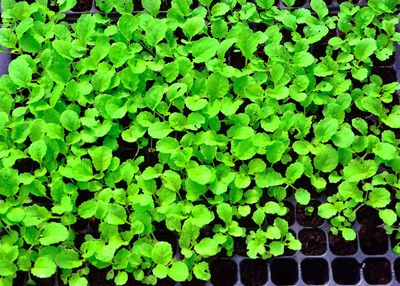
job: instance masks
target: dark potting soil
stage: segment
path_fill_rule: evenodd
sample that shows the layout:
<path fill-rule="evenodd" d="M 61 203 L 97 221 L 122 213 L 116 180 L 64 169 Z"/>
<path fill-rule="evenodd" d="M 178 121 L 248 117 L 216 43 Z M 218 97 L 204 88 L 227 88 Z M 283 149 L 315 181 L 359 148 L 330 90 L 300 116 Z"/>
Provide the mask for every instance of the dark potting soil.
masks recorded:
<path fill-rule="evenodd" d="M 76 6 L 74 8 L 70 9 L 75 12 L 82 12 L 91 10 L 92 6 L 92 0 L 78 0 Z"/>
<path fill-rule="evenodd" d="M 362 225 L 359 232 L 360 244 L 361 249 L 365 254 L 370 255 L 376 255 L 385 254 L 388 249 L 388 237 L 385 230 L 382 228 L 374 227 L 376 226 Z"/>
<path fill-rule="evenodd" d="M 330 249 L 334 255 L 353 255 L 357 252 L 358 248 L 357 240 L 350 241 L 346 241 L 341 235 L 334 235 L 330 232 L 328 236 L 329 238 L 329 243 Z"/>
<path fill-rule="evenodd" d="M 241 256 L 247 256 L 247 245 L 245 239 L 246 238 L 239 237 L 234 239 L 234 253 Z"/>
<path fill-rule="evenodd" d="M 368 206 L 362 206 L 357 212 L 357 221 L 361 224 L 366 224 L 378 226 L 383 224 L 383 222 L 379 216 L 379 214 L 377 210 L 372 208 Z"/>
<path fill-rule="evenodd" d="M 395 277 L 398 282 L 400 282 L 400 258 L 397 258 L 394 263 L 394 269 Z"/>
<path fill-rule="evenodd" d="M 179 283 L 183 286 L 204 286 L 206 285 L 206 281 L 199 280 L 199 279 L 194 278 L 190 281 L 183 282 Z"/>
<path fill-rule="evenodd" d="M 302 248 L 301 250 L 304 255 L 311 255 L 313 256 L 318 255 L 322 255 L 326 252 L 327 248 L 327 246 L 325 234 L 322 230 L 318 229 L 304 229 L 299 232 L 299 239 L 302 244 Z"/>
<path fill-rule="evenodd" d="M 339 284 L 344 285 L 352 285 L 357 284 L 360 280 L 360 270 L 361 266 L 356 259 L 352 258 L 337 258 L 332 261 L 332 272 L 334 281 Z"/>
<path fill-rule="evenodd" d="M 157 285 L 164 286 L 172 286 L 176 285 L 176 282 L 175 282 L 169 278 L 163 278 L 165 279 L 161 279 L 157 281 Z"/>
<path fill-rule="evenodd" d="M 229 259 L 216 259 L 211 262 L 210 265 L 211 281 L 214 286 L 230 286 L 234 285 L 237 281 L 237 276 L 238 272 L 237 265 L 233 260 Z"/>
<path fill-rule="evenodd" d="M 305 283 L 311 285 L 322 285 L 329 281 L 329 274 L 328 263 L 325 259 L 319 258 L 310 258 L 308 259 L 304 259 L 301 263 L 302 278 Z"/>
<path fill-rule="evenodd" d="M 382 79 L 383 84 L 385 84 L 395 82 L 397 81 L 396 72 L 394 69 L 390 68 L 384 68 L 376 67 L 378 68 L 373 68 L 372 73 L 372 74 L 379 75 Z"/>
<path fill-rule="evenodd" d="M 35 285 L 46 286 L 54 286 L 56 280 L 55 276 L 53 276 L 49 278 L 39 278 L 32 275 L 31 274 L 31 279 L 37 284 Z"/>
<path fill-rule="evenodd" d="M 102 269 L 99 269 L 93 266 L 94 265 L 89 265 L 90 271 L 88 277 L 88 281 L 89 285 L 104 286 L 115 286 L 115 285 L 112 280 L 109 280 L 109 282 L 106 278 L 108 271 L 110 271 L 110 267 Z"/>
<path fill-rule="evenodd" d="M 303 206 L 299 204 L 296 205 L 296 218 L 298 223 L 304 226 L 311 227 L 316 227 L 322 225 L 324 221 L 324 219 L 319 216 L 318 215 L 318 207 L 320 204 L 320 202 L 315 200 L 310 201 L 310 202 L 308 206 L 312 206 L 314 210 L 310 213 L 306 211 L 307 206 Z"/>
<path fill-rule="evenodd" d="M 18 271 L 17 273 L 17 277 L 15 278 L 13 282 L 13 286 L 25 286 L 26 284 L 27 275 L 26 272 Z"/>
<path fill-rule="evenodd" d="M 287 258 L 278 258 L 271 261 L 270 265 L 271 275 L 271 281 L 277 285 L 295 285 L 297 282 L 299 277 L 298 276 L 298 266 L 297 262 L 293 259 Z"/>
<path fill-rule="evenodd" d="M 395 61 L 395 55 L 393 54 L 387 59 L 383 61 L 379 60 L 376 56 L 375 54 L 371 56 L 371 59 L 373 63 L 373 66 L 378 67 L 389 67 L 393 65 L 394 65 Z"/>
<path fill-rule="evenodd" d="M 249 286 L 255 286 L 264 285 L 268 280 L 268 274 L 267 263 L 265 260 L 259 259 L 254 260 L 252 259 L 244 259 L 240 264 L 240 268 L 241 280 L 244 285 Z"/>
<path fill-rule="evenodd" d="M 327 6 L 331 5 L 333 1 L 331 0 L 324 0 L 324 1 Z"/>
<path fill-rule="evenodd" d="M 244 68 L 246 65 L 246 60 L 242 53 L 238 51 L 233 51 L 235 50 L 231 49 L 226 53 L 227 64 L 235 68 L 240 69 Z"/>
<path fill-rule="evenodd" d="M 390 282 L 392 278 L 391 276 L 390 263 L 386 258 L 368 258 L 364 261 L 364 265 L 363 269 L 365 281 L 370 284 L 375 285 L 382 285 L 386 284 Z"/>

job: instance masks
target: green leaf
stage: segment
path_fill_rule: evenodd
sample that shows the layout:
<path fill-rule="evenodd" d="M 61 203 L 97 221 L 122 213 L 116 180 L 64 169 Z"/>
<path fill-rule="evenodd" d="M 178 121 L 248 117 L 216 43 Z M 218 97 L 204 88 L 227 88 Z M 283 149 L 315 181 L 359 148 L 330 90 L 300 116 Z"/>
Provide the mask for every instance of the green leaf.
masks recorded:
<path fill-rule="evenodd" d="M 64 241 L 68 238 L 69 234 L 68 230 L 63 224 L 59 223 L 52 222 L 47 224 L 42 228 L 41 237 L 39 240 L 42 245 L 49 245 L 58 243 Z"/>
<path fill-rule="evenodd" d="M 196 41 L 192 42 L 191 50 L 194 57 L 193 63 L 197 63 L 206 62 L 210 60 L 210 59 L 214 57 L 217 51 L 219 43 L 216 39 L 208 37 L 204 37 Z"/>
<path fill-rule="evenodd" d="M 155 277 L 162 279 L 166 277 L 167 277 L 168 273 L 168 267 L 164 265 L 160 264 L 157 264 L 156 267 L 154 267 L 152 271 Z"/>
<path fill-rule="evenodd" d="M 333 205 L 329 203 L 322 203 L 318 208 L 318 215 L 323 218 L 328 219 L 332 217 L 337 214 L 338 211 L 337 210 L 334 205 Z"/>
<path fill-rule="evenodd" d="M 161 139 L 168 136 L 173 130 L 174 129 L 171 129 L 168 122 L 158 122 L 151 125 L 148 130 L 148 133 L 152 138 Z"/>
<path fill-rule="evenodd" d="M 317 140 L 318 139 L 322 143 L 326 142 L 331 139 L 331 138 L 337 131 L 339 127 L 339 123 L 337 119 L 333 118 L 327 118 L 322 120 L 314 125 L 314 134 Z"/>
<path fill-rule="evenodd" d="M 179 142 L 174 138 L 169 137 L 165 137 L 158 141 L 156 145 L 156 150 L 159 152 L 167 154 L 173 154 L 177 152 L 180 148 Z"/>
<path fill-rule="evenodd" d="M 41 163 L 47 151 L 47 147 L 46 143 L 42 140 L 38 140 L 38 141 L 33 142 L 30 146 L 28 151 L 32 159 L 39 163 Z"/>
<path fill-rule="evenodd" d="M 316 12 L 320 19 L 328 15 L 329 11 L 326 5 L 325 1 L 321 0 L 311 0 L 310 5 L 312 9 Z"/>
<path fill-rule="evenodd" d="M 309 66 L 314 63 L 315 59 L 314 59 L 313 55 L 307 52 L 299 52 L 294 55 L 293 62 L 296 65 L 300 67 L 305 67 Z"/>
<path fill-rule="evenodd" d="M 206 257 L 210 257 L 215 255 L 219 252 L 220 248 L 218 244 L 214 239 L 208 238 L 204 238 L 194 246 L 194 250 L 200 255 L 206 258 Z"/>
<path fill-rule="evenodd" d="M 393 210 L 389 209 L 385 209 L 383 210 L 379 210 L 379 215 L 381 219 L 382 219 L 385 224 L 385 225 L 392 226 L 397 220 L 397 215 Z"/>
<path fill-rule="evenodd" d="M 357 43 L 354 48 L 354 54 L 357 60 L 363 61 L 373 54 L 377 48 L 377 45 L 375 39 L 371 38 L 364 38 Z"/>
<path fill-rule="evenodd" d="M 72 249 L 67 249 L 61 248 L 59 253 L 56 255 L 55 260 L 56 264 L 61 268 L 66 269 L 71 269 L 79 267 L 82 265 L 82 261 L 80 261 L 79 253 Z"/>
<path fill-rule="evenodd" d="M 286 150 L 286 148 L 285 144 L 281 141 L 274 141 L 272 144 L 267 147 L 266 155 L 269 162 L 273 164 L 281 160 L 282 157 Z"/>
<path fill-rule="evenodd" d="M 33 73 L 32 69 L 28 63 L 24 58 L 20 57 L 18 57 L 18 58 L 14 60 L 9 64 L 8 71 L 9 75 L 11 79 L 17 86 L 21 87 L 25 87 L 29 86 L 32 79 L 32 75 Z"/>
<path fill-rule="evenodd" d="M 202 262 L 195 264 L 193 268 L 193 272 L 196 277 L 197 278 L 201 280 L 207 281 L 211 279 L 211 276 L 208 263 L 203 261 Z"/>
<path fill-rule="evenodd" d="M 389 191 L 383 188 L 375 188 L 370 192 L 368 196 L 368 199 L 365 203 L 370 206 L 374 208 L 383 208 L 387 206 L 391 201 L 391 196 Z"/>
<path fill-rule="evenodd" d="M 75 111 L 71 110 L 66 110 L 61 114 L 60 121 L 63 127 L 69 131 L 73 132 L 74 131 L 78 130 L 81 124 L 80 119 L 78 115 Z"/>
<path fill-rule="evenodd" d="M 311 197 L 310 193 L 306 190 L 302 188 L 297 188 L 295 192 L 295 198 L 298 203 L 302 205 L 307 205 L 310 201 Z"/>
<path fill-rule="evenodd" d="M 161 4 L 161 0 L 141 0 L 143 6 L 145 10 L 147 10 L 151 15 L 155 17 L 159 12 Z"/>
<path fill-rule="evenodd" d="M 126 272 L 122 271 L 118 272 L 118 273 L 114 279 L 115 284 L 118 285 L 126 285 L 126 284 L 128 280 L 128 274 Z"/>
<path fill-rule="evenodd" d="M 1 169 L 0 170 L 0 195 L 8 197 L 17 194 L 19 187 L 18 172 L 15 170 L 11 168 L 3 168 Z"/>
<path fill-rule="evenodd" d="M 299 163 L 300 162 L 296 162 L 292 164 L 286 169 L 285 175 L 288 180 L 293 183 L 294 182 L 301 177 L 304 171 L 304 169 L 303 164 Z"/>
<path fill-rule="evenodd" d="M 367 178 L 371 177 L 376 173 L 378 169 L 378 163 L 372 160 L 352 160 L 343 170 L 343 175 L 344 179 L 350 182 L 357 182 Z"/>
<path fill-rule="evenodd" d="M 37 258 L 32 269 L 31 268 L 31 273 L 35 276 L 41 278 L 46 278 L 50 277 L 54 274 L 55 274 L 57 266 L 51 258 L 47 256 L 43 256 L 45 257 L 41 257 Z"/>
<path fill-rule="evenodd" d="M 72 274 L 72 275 L 68 282 L 70 286 L 87 286 L 88 284 L 88 282 L 86 278 L 82 277 L 80 277 L 76 274 Z"/>
<path fill-rule="evenodd" d="M 171 261 L 172 257 L 173 254 L 171 245 L 167 242 L 157 242 L 153 248 L 151 252 L 151 257 L 154 262 L 154 263 L 159 264 L 166 265 Z"/>
<path fill-rule="evenodd" d="M 228 225 L 232 222 L 233 212 L 232 208 L 229 204 L 225 203 L 222 203 L 217 206 L 217 213 L 220 219 L 226 223 Z"/>
<path fill-rule="evenodd" d="M 279 256 L 283 254 L 284 252 L 284 243 L 279 241 L 272 241 L 269 245 L 270 250 L 271 254 L 275 256 Z"/>
<path fill-rule="evenodd" d="M 110 204 L 109 204 L 107 212 L 105 219 L 106 222 L 110 224 L 117 225 L 121 225 L 125 223 L 126 223 L 127 217 L 126 211 L 125 211 L 124 207 L 118 204 L 114 203 Z"/>
<path fill-rule="evenodd" d="M 92 159 L 92 162 L 96 170 L 100 171 L 101 172 L 105 171 L 110 166 L 112 158 L 112 149 L 109 147 L 105 146 L 102 146 L 98 147 L 94 147 L 94 149 L 89 150 L 89 154 Z"/>
<path fill-rule="evenodd" d="M 77 0 L 57 0 L 57 4 L 59 4 L 60 12 L 64 12 L 69 10 L 73 8 L 77 4 Z"/>
<path fill-rule="evenodd" d="M 348 241 L 352 241 L 356 239 L 356 233 L 354 229 L 350 228 L 343 228 L 342 231 L 343 238 Z"/>
<path fill-rule="evenodd" d="M 397 151 L 396 147 L 391 144 L 387 143 L 383 143 L 379 142 L 374 146 L 373 151 L 376 155 L 380 157 L 384 160 L 390 160 L 395 159 L 397 155 Z"/>
<path fill-rule="evenodd" d="M 203 18 L 196 16 L 186 20 L 186 21 L 182 28 L 183 32 L 187 38 L 191 39 L 194 36 L 198 34 L 203 30 L 205 26 L 205 22 Z"/>
<path fill-rule="evenodd" d="M 237 41 L 236 43 L 238 47 L 246 58 L 250 58 L 254 53 L 257 49 L 258 43 L 256 35 L 254 34 L 250 28 L 246 27 L 239 30 L 237 37 Z"/>
<path fill-rule="evenodd" d="M 212 178 L 212 173 L 209 168 L 203 165 L 195 167 L 187 169 L 188 178 L 193 181 L 201 185 L 205 185 L 211 182 Z"/>
<path fill-rule="evenodd" d="M 265 213 L 262 209 L 258 209 L 253 213 L 252 217 L 253 221 L 259 226 L 261 226 L 264 222 L 266 216 Z"/>
<path fill-rule="evenodd" d="M 212 222 L 214 218 L 214 216 L 213 212 L 208 210 L 206 206 L 202 205 L 196 205 L 195 207 L 194 205 L 191 211 L 192 215 L 192 219 L 191 220 L 193 224 L 199 227 L 202 227 Z"/>
<path fill-rule="evenodd" d="M 213 17 L 222 16 L 226 14 L 230 9 L 230 8 L 227 4 L 223 3 L 217 3 L 212 7 L 211 12 L 211 13 Z"/>
<path fill-rule="evenodd" d="M 178 282 L 182 282 L 186 280 L 189 276 L 189 272 L 188 268 L 184 262 L 178 261 L 179 262 L 174 262 L 171 267 L 168 271 L 168 276 L 173 280 Z"/>
<path fill-rule="evenodd" d="M 331 172 L 337 167 L 339 160 L 338 152 L 330 145 L 323 145 L 317 149 L 317 151 L 316 156 L 314 160 L 314 164 L 315 168 L 323 172 L 327 173 Z"/>
<path fill-rule="evenodd" d="M 146 34 L 145 38 L 144 38 L 147 43 L 152 47 L 156 46 L 165 36 L 167 31 L 167 24 L 162 20 L 156 19 L 152 19 L 148 24 L 145 32 Z"/>

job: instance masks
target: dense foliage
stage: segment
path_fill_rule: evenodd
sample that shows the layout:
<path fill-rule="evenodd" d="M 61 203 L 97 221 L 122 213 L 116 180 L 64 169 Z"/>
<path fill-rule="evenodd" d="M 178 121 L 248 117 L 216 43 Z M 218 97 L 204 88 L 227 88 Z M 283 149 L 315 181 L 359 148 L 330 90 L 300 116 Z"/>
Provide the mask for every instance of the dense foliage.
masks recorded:
<path fill-rule="evenodd" d="M 173 280 L 211 279 L 207 259 L 221 253 L 232 256 L 237 239 L 244 238 L 250 258 L 282 255 L 286 249 L 299 250 L 302 246 L 289 229 L 284 201 L 293 195 L 298 204 L 307 206 L 312 198 L 328 197 L 316 210 L 321 217 L 331 220 L 332 232 L 350 240 L 357 238 L 352 226 L 360 206 L 368 206 L 378 211 L 388 233 L 396 229 L 399 214 L 400 126 L 399 83 L 372 67 L 390 64 L 400 34 L 394 30 L 399 18 L 395 13 L 398 0 L 369 0 L 365 8 L 343 1 L 337 15 L 330 14 L 324 0 L 312 0 L 309 8 L 292 9 L 295 0 L 285 0 L 277 7 L 273 0 L 178 1 L 142 0 L 145 12 L 133 13 L 133 1 L 97 0 L 96 5 L 103 13 L 81 15 L 73 24 L 63 21 L 66 12 L 75 6 L 77 0 L 27 1 L 2 0 L 3 9 L 0 42 L 13 56 L 8 75 L 0 77 L 0 281 L 0 285 L 10 285 L 18 270 L 31 272 L 32 277 L 47 278 L 58 272 L 64 282 L 74 286 L 86 285 L 89 267 L 109 268 L 108 278 L 123 286 L 130 277 L 148 284 L 167 277 Z M 157 232 L 163 229 L 178 236 L 178 245 L 161 238 Z M 169 7 L 167 13 L 159 14 L 161 5 Z"/>

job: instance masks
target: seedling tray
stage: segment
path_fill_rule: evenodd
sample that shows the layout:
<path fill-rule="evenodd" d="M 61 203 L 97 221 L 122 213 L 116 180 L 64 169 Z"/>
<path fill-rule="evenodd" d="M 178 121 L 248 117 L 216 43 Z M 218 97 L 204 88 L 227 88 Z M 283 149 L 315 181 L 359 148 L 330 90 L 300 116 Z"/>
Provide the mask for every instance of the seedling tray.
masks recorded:
<path fill-rule="evenodd" d="M 347 242 L 339 236 L 332 235 L 329 223 L 315 214 L 306 216 L 303 206 L 296 204 L 295 199 L 291 197 L 285 201 L 290 211 L 287 216 L 290 225 L 290 229 L 303 244 L 302 251 L 288 252 L 283 256 L 265 261 L 260 259 L 250 259 L 245 255 L 246 251 L 244 241 L 238 240 L 235 247 L 235 255 L 231 257 L 220 256 L 210 259 L 211 281 L 207 282 L 197 281 L 178 283 L 168 280 L 160 280 L 156 285 L 208 285 L 221 286 L 242 285 L 246 286 L 261 285 L 400 285 L 400 258 L 391 250 L 394 246 L 394 239 L 388 236 L 383 228 L 382 223 L 376 211 L 371 208 L 363 207 L 358 210 L 354 228 L 357 232 L 357 240 Z M 383 79 L 389 82 L 400 79 L 400 49 L 398 45 L 394 60 L 374 66 L 374 73 L 381 75 Z M 83 4 L 77 9 L 66 12 L 65 21 L 74 22 L 82 13 L 101 13 L 94 2 L 78 1 Z M 88 278 L 90 286 L 115 285 L 105 279 L 107 269 L 92 271 Z M 6 53 L 0 53 L 0 75 L 7 73 L 11 55 Z M 161 230 L 158 234 L 161 240 L 166 240 L 173 245 L 177 245 L 177 238 L 166 231 Z M 339 4 L 345 1 L 333 0 L 326 0 L 331 14 L 335 14 L 338 10 Z M 42 285 L 62 286 L 63 282 L 57 279 L 41 280 Z M 15 286 L 26 285 L 27 275 L 21 274 L 16 279 Z M 232 66 L 241 65 L 240 61 L 233 54 L 226 59 Z M 297 0 L 294 9 L 301 7 L 310 8 L 307 0 Z M 324 201 L 324 197 L 315 195 L 311 204 L 317 206 Z M 91 227 L 85 222 L 80 232 L 85 233 Z M 320 51 L 319 46 L 315 45 L 311 51 L 317 55 Z M 365 5 L 366 1 L 353 0 L 353 4 Z M 137 282 L 130 281 L 125 285 L 141 285 Z M 283 3 L 279 2 L 278 7 L 286 9 Z M 111 17 L 119 17 L 116 13 L 111 13 Z M 162 10 L 159 15 L 166 14 Z"/>

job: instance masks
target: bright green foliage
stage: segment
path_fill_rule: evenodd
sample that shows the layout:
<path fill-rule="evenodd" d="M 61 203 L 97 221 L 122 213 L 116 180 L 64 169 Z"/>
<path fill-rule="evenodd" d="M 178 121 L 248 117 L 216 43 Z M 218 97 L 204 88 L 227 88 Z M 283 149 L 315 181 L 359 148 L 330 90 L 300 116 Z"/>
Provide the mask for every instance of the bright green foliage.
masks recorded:
<path fill-rule="evenodd" d="M 65 21 L 65 12 L 82 2 L 74 0 L 36 1 L 3 0 L 0 42 L 14 57 L 0 81 L 0 285 L 12 285 L 19 270 L 39 278 L 50 278 L 56 273 L 65 285 L 87 286 L 92 268 L 107 269 L 107 279 L 123 286 L 133 279 L 145 284 L 158 285 L 163 278 L 179 282 L 195 279 L 210 281 L 209 260 L 222 253 L 232 256 L 239 238 L 245 242 L 248 257 L 267 259 L 284 254 L 287 249 L 298 251 L 302 246 L 290 230 L 286 202 L 289 196 L 309 212 L 330 221 L 332 233 L 353 241 L 358 236 L 352 225 L 361 207 L 376 209 L 388 234 L 396 236 L 400 212 L 399 194 L 400 152 L 399 144 L 400 110 L 396 98 L 400 85 L 374 66 L 389 63 L 400 35 L 396 30 L 398 1 L 369 0 L 362 8 L 347 1 L 340 4 L 338 15 L 332 15 L 325 0 L 310 0 L 310 6 L 299 9 L 294 0 L 281 0 L 279 9 L 273 1 L 150 0 L 132 1 L 94 0 L 101 13 L 74 14 L 74 20 Z M 319 192 L 324 200 L 317 208 L 309 204 Z M 164 237 L 159 231 L 160 225 L 170 233 Z M 169 236 L 178 238 L 177 243 L 170 241 Z M 400 254 L 400 243 L 393 250 Z"/>

